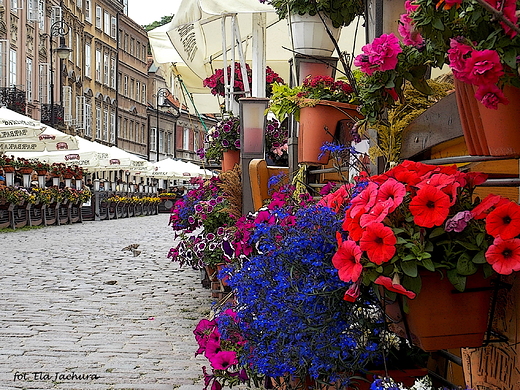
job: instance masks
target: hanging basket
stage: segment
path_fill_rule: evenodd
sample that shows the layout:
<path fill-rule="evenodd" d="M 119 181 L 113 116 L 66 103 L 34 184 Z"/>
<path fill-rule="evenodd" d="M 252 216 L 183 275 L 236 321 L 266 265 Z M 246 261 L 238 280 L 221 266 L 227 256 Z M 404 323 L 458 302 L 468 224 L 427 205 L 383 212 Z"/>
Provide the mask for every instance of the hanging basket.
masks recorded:
<path fill-rule="evenodd" d="M 229 150 L 223 152 L 222 165 L 222 171 L 225 172 L 231 170 L 235 167 L 236 164 L 240 164 L 240 151 L 238 150 Z"/>
<path fill-rule="evenodd" d="M 486 279 L 479 273 L 467 277 L 465 292 L 457 292 L 446 276 L 442 277 L 439 272 L 426 272 L 421 272 L 422 287 L 420 292 L 415 299 L 407 301 L 409 312 L 404 315 L 402 297 L 398 294 L 398 300 L 390 304 L 385 304 L 385 311 L 391 322 L 390 327 L 394 332 L 401 336 L 409 339 L 416 345 L 427 352 L 453 348 L 470 347 L 480 347 L 483 343 L 484 338 L 488 325 L 488 314 L 490 309 L 492 290 L 491 278 Z"/>
<path fill-rule="evenodd" d="M 33 168 L 29 167 L 19 167 L 18 170 L 19 173 L 22 174 L 31 174 L 33 172 Z"/>
<path fill-rule="evenodd" d="M 300 110 L 300 122 L 298 141 L 298 162 L 313 165 L 324 165 L 328 163 L 329 157 L 329 153 L 325 153 L 319 158 L 321 154 L 320 149 L 325 142 L 332 142 L 335 135 L 337 125 L 339 121 L 348 119 L 352 120 L 352 125 L 358 119 L 364 118 L 357 110 L 358 106 L 349 104 L 323 100 L 312 107 L 302 107 Z"/>

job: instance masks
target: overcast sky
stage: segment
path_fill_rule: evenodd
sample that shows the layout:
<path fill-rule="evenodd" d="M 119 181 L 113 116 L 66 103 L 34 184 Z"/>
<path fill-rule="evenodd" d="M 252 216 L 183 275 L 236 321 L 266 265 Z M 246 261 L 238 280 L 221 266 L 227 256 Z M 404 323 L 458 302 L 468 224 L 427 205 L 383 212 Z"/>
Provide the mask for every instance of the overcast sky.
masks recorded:
<path fill-rule="evenodd" d="M 128 13 L 130 18 L 140 25 L 147 25 L 155 21 L 159 21 L 164 16 L 175 14 L 180 4 L 181 0 L 128 0 Z"/>

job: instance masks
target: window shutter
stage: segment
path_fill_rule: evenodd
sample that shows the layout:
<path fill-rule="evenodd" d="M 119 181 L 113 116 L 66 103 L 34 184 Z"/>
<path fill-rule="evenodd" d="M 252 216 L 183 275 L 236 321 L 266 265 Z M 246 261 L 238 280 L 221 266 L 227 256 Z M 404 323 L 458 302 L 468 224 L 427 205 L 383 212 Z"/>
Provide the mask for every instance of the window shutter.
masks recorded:
<path fill-rule="evenodd" d="M 84 125 L 85 123 L 85 96 L 77 96 L 76 99 L 76 128 L 79 129 L 85 129 Z"/>

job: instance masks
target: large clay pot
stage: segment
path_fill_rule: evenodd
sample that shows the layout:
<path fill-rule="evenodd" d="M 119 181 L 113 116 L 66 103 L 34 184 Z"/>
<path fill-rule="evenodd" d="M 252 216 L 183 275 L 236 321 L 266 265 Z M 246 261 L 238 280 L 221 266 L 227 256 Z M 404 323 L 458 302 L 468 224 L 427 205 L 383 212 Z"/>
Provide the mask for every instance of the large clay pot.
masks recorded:
<path fill-rule="evenodd" d="M 479 110 L 491 156 L 507 156 L 516 157 L 520 156 L 520 133 L 519 129 L 520 117 L 520 89 L 507 85 L 504 89 L 504 94 L 510 102 L 506 105 L 500 103 L 497 110 L 486 108 L 483 104 L 479 103 Z"/>
<path fill-rule="evenodd" d="M 475 86 L 463 82 L 456 79 L 454 80 L 457 103 L 461 125 L 464 134 L 464 138 L 468 151 L 469 155 L 490 155 L 489 149 L 483 125 L 480 114 L 479 106 L 482 105 L 476 99 L 474 95 L 476 90 Z"/>
<path fill-rule="evenodd" d="M 238 150 L 229 150 L 223 152 L 222 165 L 222 170 L 223 172 L 231 170 L 235 167 L 236 164 L 240 164 L 240 151 Z"/>
<path fill-rule="evenodd" d="M 335 48 L 333 42 L 328 34 L 324 24 L 319 15 L 299 15 L 295 13 L 290 15 L 290 31 L 293 43 L 293 48 L 296 53 L 315 56 L 331 57 Z M 324 17 L 324 21 L 337 42 L 341 32 L 341 28 L 334 28 L 331 21 L 328 17 Z"/>
<path fill-rule="evenodd" d="M 320 149 L 325 142 L 332 142 L 335 134 L 337 125 L 340 120 L 350 119 L 353 123 L 358 119 L 364 118 L 357 110 L 357 106 L 345 103 L 341 103 L 330 101 L 319 101 L 318 104 L 312 107 L 302 107 L 300 110 L 300 123 L 298 139 L 298 162 L 313 165 L 324 165 L 328 163 L 329 157 L 329 153 L 325 153 L 320 157 L 321 153 Z"/>
<path fill-rule="evenodd" d="M 421 273 L 422 287 L 420 292 L 415 299 L 407 301 L 409 312 L 403 315 L 402 306 L 398 301 L 386 305 L 385 310 L 392 322 L 391 327 L 394 332 L 403 337 L 411 337 L 411 341 L 420 348 L 427 352 L 453 348 L 470 347 L 478 347 L 482 345 L 487 328 L 492 291 L 490 278 L 486 279 L 479 273 L 467 277 L 465 292 L 457 292 L 446 276 L 442 278 L 439 272 L 430 272 L 426 271 Z M 398 299 L 403 298 L 398 293 Z"/>

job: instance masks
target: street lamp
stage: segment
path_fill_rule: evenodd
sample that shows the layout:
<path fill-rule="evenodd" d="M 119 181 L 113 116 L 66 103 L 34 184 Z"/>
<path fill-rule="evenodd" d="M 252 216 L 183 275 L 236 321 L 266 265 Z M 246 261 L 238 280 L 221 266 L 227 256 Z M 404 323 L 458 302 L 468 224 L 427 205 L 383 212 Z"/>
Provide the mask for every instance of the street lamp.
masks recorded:
<path fill-rule="evenodd" d="M 59 20 L 51 25 L 50 30 L 50 34 L 45 34 L 49 37 L 50 47 L 50 56 L 52 56 L 53 50 L 53 37 L 59 37 L 59 47 L 54 50 L 57 54 L 60 60 L 60 65 L 62 60 L 67 59 L 72 49 L 66 46 L 65 41 L 65 36 L 68 35 L 70 28 L 68 24 L 63 20 Z M 50 84 L 50 105 L 51 113 L 50 124 L 52 128 L 55 123 L 54 96 L 54 72 L 52 58 L 50 58 L 50 73 L 51 77 Z"/>
<path fill-rule="evenodd" d="M 160 132 L 159 127 L 160 112 L 159 107 L 159 98 L 162 97 L 163 99 L 168 97 L 171 95 L 168 88 L 163 87 L 158 90 L 156 94 L 156 136 L 156 161 L 159 162 L 159 136 Z M 180 118 L 180 111 L 177 107 L 173 106 L 171 107 L 175 109 L 175 114 L 173 114 L 175 118 Z M 175 156 L 175 141 L 176 135 L 174 132 L 174 158 Z M 164 104 L 164 99 L 163 102 Z"/>

